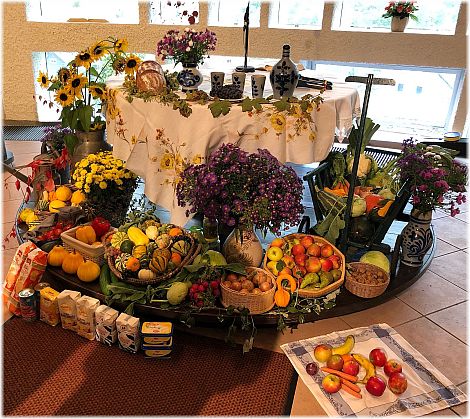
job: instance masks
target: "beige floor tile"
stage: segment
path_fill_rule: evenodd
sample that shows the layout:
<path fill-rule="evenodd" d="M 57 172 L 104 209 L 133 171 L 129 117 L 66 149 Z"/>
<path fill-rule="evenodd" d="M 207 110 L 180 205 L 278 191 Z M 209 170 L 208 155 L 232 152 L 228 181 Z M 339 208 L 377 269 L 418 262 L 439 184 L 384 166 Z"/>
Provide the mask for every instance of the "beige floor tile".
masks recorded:
<path fill-rule="evenodd" d="M 16 237 L 10 237 L 11 227 L 12 229 L 13 224 L 11 223 L 4 223 L 2 229 L 1 243 L 4 247 L 1 248 L 5 251 L 13 250 L 18 247 L 18 241 Z"/>
<path fill-rule="evenodd" d="M 452 410 L 462 417 L 467 417 L 468 415 L 468 402 L 466 402 L 459 405 L 452 407 Z M 468 395 L 467 388 L 467 381 L 463 384 L 458 386 L 464 393 Z"/>
<path fill-rule="evenodd" d="M 14 164 L 15 168 L 22 166 L 27 165 L 33 161 L 35 157 L 39 155 L 39 152 L 29 152 L 25 153 L 14 153 Z"/>
<path fill-rule="evenodd" d="M 467 289 L 467 254 L 462 251 L 449 254 L 434 258 L 428 270 L 435 273 L 456 285 L 464 289 Z"/>
<path fill-rule="evenodd" d="M 438 209 L 439 210 L 434 211 L 432 215 L 432 219 L 434 220 L 445 217 L 449 216 L 449 214 L 443 211 Z"/>
<path fill-rule="evenodd" d="M 22 154 L 30 154 L 34 153 L 39 154 L 41 147 L 41 141 L 17 141 L 9 140 L 5 141 L 5 145 L 8 151 L 11 151 L 14 155 L 16 161 L 16 156 Z"/>
<path fill-rule="evenodd" d="M 399 294 L 398 298 L 422 314 L 427 314 L 467 300 L 467 293 L 462 289 L 454 285 L 432 272 L 428 270 L 418 281 L 406 290 Z"/>
<path fill-rule="evenodd" d="M 291 411 L 291 416 L 326 416 L 326 412 L 322 408 L 317 400 L 310 391 L 303 381 L 299 377 L 297 384 Z"/>
<path fill-rule="evenodd" d="M 12 317 L 13 317 L 12 313 L 7 309 L 5 305 L 3 305 L 2 320 L 2 324 L 6 322 L 6 321 Z"/>
<path fill-rule="evenodd" d="M 436 246 L 435 257 L 441 256 L 445 254 L 451 253 L 459 250 L 458 248 L 440 239 L 436 239 Z"/>
<path fill-rule="evenodd" d="M 2 251 L 3 267 L 3 271 L 5 276 L 8 270 L 15 253 L 18 246 L 18 244 L 13 248 L 7 249 Z"/>
<path fill-rule="evenodd" d="M 7 182 L 3 189 L 3 202 L 13 200 L 23 199 L 24 197 L 23 192 L 26 193 L 26 187 L 25 185 L 19 190 L 16 189 L 15 184 L 14 182 Z"/>
<path fill-rule="evenodd" d="M 434 416 L 447 417 L 458 416 L 456 413 L 449 408 L 442 410 L 431 413 L 425 416 L 425 417 Z"/>
<path fill-rule="evenodd" d="M 452 217 L 443 217 L 445 218 L 436 219 L 432 221 L 437 237 L 443 240 L 452 245 L 462 249 L 467 247 L 467 232 L 468 224 L 460 220 L 456 219 Z"/>
<path fill-rule="evenodd" d="M 397 326 L 404 323 L 417 318 L 421 316 L 421 314 L 414 310 L 402 301 L 397 298 L 393 298 L 393 299 L 375 307 L 369 309 L 343 316 L 340 318 L 343 320 L 353 328 L 357 327 L 368 326 L 375 323 L 386 323 L 393 327 Z"/>
<path fill-rule="evenodd" d="M 445 330 L 458 338 L 465 343 L 467 338 L 467 304 L 465 301 L 464 303 L 458 304 L 445 309 L 427 316 L 431 320 L 436 323 Z"/>
<path fill-rule="evenodd" d="M 468 223 L 470 222 L 470 213 L 468 211 L 459 214 L 455 216 L 455 218 L 465 222 Z"/>
<path fill-rule="evenodd" d="M 424 317 L 394 328 L 399 333 L 417 350 L 424 356 L 444 375 L 455 384 L 461 383 L 466 380 L 467 375 L 466 366 L 466 362 L 467 346 L 438 326 Z"/>
<path fill-rule="evenodd" d="M 23 200 L 17 199 L 19 200 L 15 200 L 7 201 L 3 202 L 3 218 L 2 223 L 6 223 L 13 222 L 16 218 L 17 212 Z"/>

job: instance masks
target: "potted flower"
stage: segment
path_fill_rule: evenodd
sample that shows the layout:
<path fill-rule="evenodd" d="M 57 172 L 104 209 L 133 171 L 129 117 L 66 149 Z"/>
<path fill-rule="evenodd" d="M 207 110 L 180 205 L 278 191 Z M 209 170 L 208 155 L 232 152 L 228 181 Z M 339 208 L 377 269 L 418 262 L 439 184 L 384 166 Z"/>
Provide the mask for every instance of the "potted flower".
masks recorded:
<path fill-rule="evenodd" d="M 432 243 L 432 234 L 429 228 L 432 216 L 432 211 L 438 208 L 449 210 L 452 217 L 460 213 L 458 206 L 466 201 L 465 193 L 468 176 L 467 166 L 454 159 L 457 152 L 436 146 L 427 146 L 413 141 L 413 138 L 403 141 L 403 152 L 395 161 L 397 171 L 401 182 L 410 181 L 413 207 L 410 217 L 410 221 L 403 231 L 402 262 L 409 266 L 420 266 L 427 251 Z"/>
<path fill-rule="evenodd" d="M 388 6 L 385 7 L 385 13 L 381 16 L 384 18 L 392 18 L 391 24 L 391 28 L 392 32 L 403 32 L 407 24 L 410 17 L 417 22 L 418 19 L 413 13 L 419 9 L 415 6 L 415 1 L 390 1 Z"/>
<path fill-rule="evenodd" d="M 156 56 L 160 56 L 162 60 L 168 59 L 172 59 L 175 64 L 181 63 L 184 69 L 178 73 L 178 80 L 184 91 L 195 90 L 202 82 L 202 75 L 196 67 L 203 62 L 209 51 L 214 51 L 217 41 L 215 33 L 206 29 L 205 31 L 196 31 L 188 27 L 181 31 L 171 29 L 157 44 Z"/>
<path fill-rule="evenodd" d="M 261 229 L 264 233 L 268 231 L 278 235 L 282 230 L 298 224 L 303 213 L 302 198 L 303 188 L 302 183 L 292 168 L 282 164 L 266 150 L 259 149 L 257 153 L 249 154 L 233 144 L 224 144 L 219 148 L 210 154 L 205 164 L 190 165 L 182 172 L 180 181 L 177 186 L 178 205 L 188 207 L 187 215 L 197 212 L 212 220 L 217 220 L 220 224 L 235 228 L 224 244 L 224 253 L 228 262 L 240 262 L 246 265 L 258 266 L 262 258 L 262 250 L 253 228 Z"/>
<path fill-rule="evenodd" d="M 104 139 L 105 122 L 101 114 L 101 108 L 107 98 L 106 87 L 102 76 L 106 68 L 112 68 L 117 73 L 125 72 L 133 76 L 142 59 L 134 55 L 126 53 L 127 45 L 127 40 L 110 37 L 98 42 L 82 51 L 65 67 L 60 68 L 55 76 L 51 77 L 46 73 L 40 71 L 37 80 L 41 86 L 51 92 L 55 92 L 54 102 L 50 102 L 49 106 L 59 105 L 62 109 L 60 115 L 62 127 L 69 127 L 72 131 L 64 136 L 64 141 L 69 153 L 72 157 L 72 165 L 91 152 L 109 148 Z M 104 58 L 108 58 L 99 72 L 94 64 Z"/>

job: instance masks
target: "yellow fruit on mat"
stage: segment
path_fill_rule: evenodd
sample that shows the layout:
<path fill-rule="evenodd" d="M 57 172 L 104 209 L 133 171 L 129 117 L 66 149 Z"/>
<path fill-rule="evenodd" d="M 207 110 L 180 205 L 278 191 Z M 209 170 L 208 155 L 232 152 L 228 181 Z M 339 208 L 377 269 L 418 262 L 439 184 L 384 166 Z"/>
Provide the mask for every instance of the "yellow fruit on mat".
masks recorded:
<path fill-rule="evenodd" d="M 91 226 L 84 226 L 78 228 L 75 233 L 76 239 L 82 242 L 88 244 L 92 245 L 91 244 L 97 241 L 96 234 L 94 230 Z"/>
<path fill-rule="evenodd" d="M 29 214 L 28 214 L 25 220 L 26 223 L 29 224 L 39 220 L 38 216 L 33 212 Z"/>
<path fill-rule="evenodd" d="M 22 222 L 26 222 L 27 217 L 31 214 L 35 214 L 34 213 L 33 209 L 29 208 L 25 208 L 20 212 L 19 217 Z"/>
<path fill-rule="evenodd" d="M 84 282 L 91 282 L 95 280 L 99 277 L 100 273 L 100 266 L 94 262 L 89 260 L 88 260 L 81 264 L 80 264 L 77 270 L 77 275 L 80 280 Z"/>
<path fill-rule="evenodd" d="M 68 255 L 65 255 L 62 265 L 62 270 L 67 273 L 70 274 L 76 274 L 79 267 L 83 262 L 84 264 L 84 259 L 82 255 L 81 254 L 74 251 L 73 253 L 69 253 Z"/>
<path fill-rule="evenodd" d="M 64 247 L 60 246 L 54 246 L 52 250 L 49 253 L 47 259 L 49 265 L 53 266 L 58 267 L 62 266 L 64 259 L 69 253 Z"/>
<path fill-rule="evenodd" d="M 73 193 L 71 197 L 71 203 L 77 205 L 78 205 L 84 202 L 86 198 L 85 194 L 82 191 L 78 190 L 74 192 Z"/>
<path fill-rule="evenodd" d="M 58 213 L 60 208 L 62 208 L 66 206 L 65 202 L 64 202 L 60 200 L 54 200 L 50 202 L 49 207 L 49 212 L 56 213 Z"/>
<path fill-rule="evenodd" d="M 71 199 L 72 195 L 72 191 L 66 186 L 62 186 L 58 187 L 55 193 L 55 198 L 64 202 L 68 201 Z"/>

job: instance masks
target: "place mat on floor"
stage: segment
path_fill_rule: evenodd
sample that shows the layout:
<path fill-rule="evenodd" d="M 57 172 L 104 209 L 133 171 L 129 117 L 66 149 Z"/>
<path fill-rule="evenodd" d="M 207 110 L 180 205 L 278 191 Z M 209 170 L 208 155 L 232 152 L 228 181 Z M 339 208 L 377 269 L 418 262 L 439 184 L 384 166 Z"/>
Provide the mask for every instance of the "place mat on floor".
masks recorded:
<path fill-rule="evenodd" d="M 37 141 L 42 139 L 45 135 L 44 130 L 47 126 L 3 126 L 3 140 L 26 141 Z"/>
<path fill-rule="evenodd" d="M 460 404 L 467 401 L 467 396 L 448 379 L 434 367 L 431 363 L 392 328 L 386 324 L 380 324 L 367 327 L 362 327 L 289 343 L 280 346 L 294 366 L 301 378 L 329 416 L 377 416 L 404 415 L 419 416 Z M 408 381 L 408 388 L 404 393 L 398 396 L 394 394 L 387 388 L 382 396 L 376 397 L 368 393 L 364 386 L 361 386 L 362 399 L 358 399 L 341 390 L 331 395 L 322 389 L 321 383 L 325 374 L 321 371 L 313 377 L 306 373 L 305 366 L 311 362 L 316 362 L 313 353 L 316 345 L 323 343 L 335 346 L 342 344 L 348 335 L 353 335 L 356 342 L 352 352 L 361 354 L 367 357 L 372 349 L 382 347 L 387 354 L 388 359 L 395 359 L 402 360 L 403 371 Z M 382 368 L 378 368 L 376 372 L 386 378 Z"/>
<path fill-rule="evenodd" d="M 243 356 L 241 346 L 232 347 L 222 341 L 175 332 L 173 353 L 170 360 L 145 359 L 142 353 L 132 354 L 124 352 L 116 346 L 108 347 L 96 341 L 88 341 L 71 331 L 51 326 L 39 321 L 29 323 L 19 318 L 12 318 L 3 325 L 4 345 L 3 415 L 61 416 L 76 415 L 141 416 L 145 415 L 160 416 L 209 415 L 226 416 L 268 416 L 289 415 L 297 379 L 297 375 L 286 357 L 282 354 L 255 348 Z"/>

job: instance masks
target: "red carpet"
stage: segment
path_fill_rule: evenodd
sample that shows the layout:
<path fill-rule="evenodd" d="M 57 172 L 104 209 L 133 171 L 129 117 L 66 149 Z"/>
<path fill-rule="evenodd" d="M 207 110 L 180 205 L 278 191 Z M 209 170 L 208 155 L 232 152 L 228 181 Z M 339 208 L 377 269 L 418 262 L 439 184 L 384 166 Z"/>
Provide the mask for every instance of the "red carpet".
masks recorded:
<path fill-rule="evenodd" d="M 95 341 L 91 342 L 59 326 L 52 327 L 42 322 L 28 323 L 16 317 L 4 323 L 4 386 L 3 415 L 114 415 L 151 416 L 190 415 L 263 415 L 276 416 L 289 414 L 297 376 L 286 356 L 255 348 L 244 356 L 240 346 L 232 347 L 218 340 L 179 333 L 174 335 L 174 348 L 171 360 L 145 359 L 142 353 L 133 355 L 120 350 L 117 346 L 107 347 Z"/>

